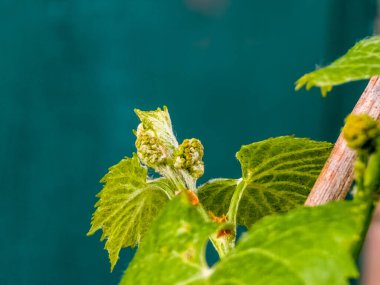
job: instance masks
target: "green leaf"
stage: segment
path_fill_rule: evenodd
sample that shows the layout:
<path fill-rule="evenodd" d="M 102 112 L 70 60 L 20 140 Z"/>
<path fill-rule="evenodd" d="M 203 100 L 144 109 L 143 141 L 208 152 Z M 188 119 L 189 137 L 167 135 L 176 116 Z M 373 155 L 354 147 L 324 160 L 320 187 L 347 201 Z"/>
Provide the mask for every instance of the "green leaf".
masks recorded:
<path fill-rule="evenodd" d="M 339 85 L 347 82 L 364 79 L 367 79 L 373 76 L 380 75 L 380 36 L 370 37 L 359 42 L 343 56 L 326 67 L 322 68 L 310 73 L 303 75 L 296 83 L 296 91 L 306 85 L 307 91 L 314 86 L 320 87 L 321 91 L 324 96 L 331 90 L 333 86 Z"/>
<path fill-rule="evenodd" d="M 135 153 L 132 158 L 125 158 L 115 165 L 110 168 L 108 173 L 103 178 L 101 182 L 105 184 L 103 189 L 97 196 L 100 200 L 95 204 L 96 210 L 93 215 L 91 223 L 92 225 L 87 235 L 91 235 L 99 229 L 103 229 L 101 240 L 107 239 L 105 247 L 108 251 L 111 264 L 111 272 L 118 259 L 121 248 L 137 245 L 141 240 L 154 219 L 168 200 L 174 196 L 174 189 L 168 180 L 161 178 L 155 180 L 147 181 L 147 169 L 141 165 Z"/>
<path fill-rule="evenodd" d="M 358 273 L 355 267 L 353 255 L 358 244 L 365 224 L 368 208 L 365 204 L 350 202 L 338 202 L 327 205 L 313 208 L 305 207 L 294 210 L 283 216 L 271 216 L 260 221 L 246 234 L 233 252 L 221 262 L 215 266 L 214 272 L 209 279 L 209 284 L 245 284 L 264 285 L 269 284 L 274 285 L 278 284 L 297 285 L 347 285 L 348 279 L 358 277 Z"/>
<path fill-rule="evenodd" d="M 210 180 L 198 188 L 198 197 L 201 203 L 205 209 L 211 211 L 214 215 L 221 216 L 227 214 L 231 199 L 234 193 L 239 182 L 239 179 L 228 179 L 221 178 Z"/>
<path fill-rule="evenodd" d="M 176 198 L 168 206 L 156 221 L 142 243 L 134 259 L 124 275 L 121 284 L 169 284 L 187 284 L 198 285 L 203 284 L 224 285 L 228 284 L 267 285 L 306 285 L 346 285 L 349 278 L 354 278 L 358 276 L 353 257 L 353 253 L 358 245 L 368 214 L 368 209 L 367 205 L 354 202 L 336 202 L 328 205 L 316 207 L 304 207 L 296 209 L 282 216 L 278 215 L 265 218 L 259 222 L 243 236 L 237 247 L 214 266 L 210 269 L 205 262 L 205 245 L 209 236 L 215 229 L 215 225 L 206 221 L 196 207 L 192 206 L 182 198 Z"/>
<path fill-rule="evenodd" d="M 205 259 L 205 250 L 208 237 L 216 230 L 216 225 L 207 220 L 200 212 L 199 206 L 193 206 L 189 201 L 188 197 L 184 195 L 180 195 L 174 199 L 169 204 L 149 230 L 148 234 L 141 244 L 137 253 L 125 273 L 120 284 L 158 284 L 162 285 L 185 284 L 191 280 L 203 279 L 205 274 L 209 274 L 209 269 Z"/>
<path fill-rule="evenodd" d="M 219 179 L 213 180 L 201 186 L 198 191 L 200 200 L 207 210 L 211 211 L 217 215 L 227 214 L 230 207 L 229 218 L 237 214 L 237 223 L 248 227 L 261 218 L 267 215 L 286 212 L 295 207 L 303 204 L 331 151 L 332 144 L 325 142 L 318 142 L 303 138 L 297 138 L 290 136 L 273 138 L 243 146 L 237 155 L 242 167 L 243 178 L 239 180 L 233 179 Z"/>

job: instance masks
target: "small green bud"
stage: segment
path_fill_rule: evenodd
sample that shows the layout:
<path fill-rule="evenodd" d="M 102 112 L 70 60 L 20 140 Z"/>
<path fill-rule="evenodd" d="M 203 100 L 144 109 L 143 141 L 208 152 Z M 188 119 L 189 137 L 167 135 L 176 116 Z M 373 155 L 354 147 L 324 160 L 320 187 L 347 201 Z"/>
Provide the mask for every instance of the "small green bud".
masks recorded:
<path fill-rule="evenodd" d="M 148 166 L 154 168 L 166 162 L 167 157 L 168 159 L 168 154 L 162 146 L 162 144 L 158 137 L 156 137 L 155 133 L 148 129 L 147 131 L 144 127 L 143 124 L 139 124 L 137 129 L 136 134 L 137 139 L 136 140 L 135 145 L 137 149 L 137 154 L 141 161 Z"/>
<path fill-rule="evenodd" d="M 159 108 L 154 111 L 143 111 L 136 109 L 135 111 L 141 121 L 135 133 L 136 137 L 135 145 L 136 145 L 138 156 L 142 162 L 148 166 L 158 170 L 162 165 L 172 161 L 175 151 L 178 146 L 178 143 L 173 133 L 171 121 L 167 108 L 165 106 L 163 110 Z"/>
<path fill-rule="evenodd" d="M 185 139 L 182 143 L 178 148 L 176 152 L 174 163 L 174 167 L 178 169 L 186 170 L 193 178 L 198 178 L 202 176 L 204 172 L 204 164 L 202 160 L 204 153 L 204 149 L 202 143 L 198 139 L 192 138 L 194 139 Z"/>
<path fill-rule="evenodd" d="M 380 134 L 380 128 L 378 122 L 373 119 L 369 116 L 365 114 L 356 115 L 351 113 L 346 119 L 346 123 L 343 129 L 343 135 L 349 147 L 355 150 L 370 150 L 374 148 L 376 139 Z"/>

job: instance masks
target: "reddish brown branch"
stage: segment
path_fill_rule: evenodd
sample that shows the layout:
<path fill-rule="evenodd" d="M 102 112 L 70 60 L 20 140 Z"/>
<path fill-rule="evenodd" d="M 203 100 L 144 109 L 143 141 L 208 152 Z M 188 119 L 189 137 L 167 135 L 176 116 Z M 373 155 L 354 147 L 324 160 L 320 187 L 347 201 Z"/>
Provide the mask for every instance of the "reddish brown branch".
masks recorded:
<path fill-rule="evenodd" d="M 331 153 L 331 154 L 314 186 L 309 195 L 305 205 L 311 206 L 323 204 L 333 200 L 339 200 L 345 198 L 349 190 L 353 180 L 353 165 L 355 158 L 355 153 L 347 147 L 347 145 L 341 133 Z M 372 77 L 370 81 L 353 110 L 352 113 L 357 114 L 365 113 L 378 120 L 380 119 L 380 77 Z"/>

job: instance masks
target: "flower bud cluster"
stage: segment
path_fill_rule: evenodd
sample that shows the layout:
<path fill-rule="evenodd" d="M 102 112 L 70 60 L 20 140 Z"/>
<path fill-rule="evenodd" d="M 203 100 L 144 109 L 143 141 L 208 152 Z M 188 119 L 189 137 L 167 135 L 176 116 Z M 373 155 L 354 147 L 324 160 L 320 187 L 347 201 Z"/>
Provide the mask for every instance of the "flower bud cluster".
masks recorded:
<path fill-rule="evenodd" d="M 193 138 L 191 139 L 185 139 L 182 143 L 178 148 L 176 152 L 174 163 L 174 167 L 178 169 L 185 170 L 194 178 L 198 178 L 202 176 L 204 172 L 204 164 L 202 160 L 204 153 L 204 149 L 202 143 L 197 139 Z"/>
<path fill-rule="evenodd" d="M 343 135 L 349 147 L 355 150 L 360 150 L 369 149 L 373 148 L 376 140 L 380 134 L 380 128 L 378 122 L 373 119 L 369 116 L 365 114 L 356 115 L 351 113 L 346 119 L 346 124 L 343 129 Z"/>
<path fill-rule="evenodd" d="M 136 134 L 137 139 L 136 140 L 135 145 L 137 149 L 137 154 L 141 161 L 149 167 L 156 168 L 166 162 L 168 155 L 163 144 L 157 136 L 153 130 L 144 128 L 144 124 L 140 123 L 137 129 Z"/>

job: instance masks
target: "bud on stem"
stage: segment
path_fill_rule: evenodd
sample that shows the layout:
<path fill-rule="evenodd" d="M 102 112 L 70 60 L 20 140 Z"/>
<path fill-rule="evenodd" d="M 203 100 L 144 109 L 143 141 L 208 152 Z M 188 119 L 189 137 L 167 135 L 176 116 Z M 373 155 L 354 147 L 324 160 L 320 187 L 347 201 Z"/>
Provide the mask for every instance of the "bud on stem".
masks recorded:
<path fill-rule="evenodd" d="M 135 110 L 141 122 L 135 132 L 136 138 L 135 144 L 137 149 L 137 154 L 141 162 L 147 166 L 152 168 L 173 182 L 176 186 L 178 190 L 189 189 L 196 192 L 196 180 L 204 174 L 204 165 L 202 160 L 204 152 L 203 146 L 199 140 L 195 139 L 185 139 L 179 147 L 173 132 L 170 117 L 166 106 L 163 110 L 159 108 L 154 111 L 147 111 Z"/>
<path fill-rule="evenodd" d="M 352 114 L 347 117 L 345 126 L 343 129 L 343 135 L 347 142 L 347 146 L 357 151 L 357 160 L 355 163 L 355 178 L 356 182 L 354 192 L 356 198 L 365 200 L 372 199 L 379 194 L 380 180 L 380 127 L 379 123 L 366 114 L 356 115 Z"/>
<path fill-rule="evenodd" d="M 193 178 L 197 179 L 203 175 L 204 171 L 204 164 L 202 160 L 204 153 L 204 149 L 202 143 L 197 139 L 194 138 L 190 139 L 185 139 L 182 143 L 178 148 L 176 152 L 174 163 L 175 168 L 187 171 Z"/>
<path fill-rule="evenodd" d="M 380 130 L 378 122 L 374 120 L 369 116 L 365 114 L 356 115 L 350 114 L 346 119 L 346 124 L 343 130 L 343 135 L 346 140 L 349 147 L 353 149 L 358 151 L 363 150 L 374 151 L 372 150 L 375 146 L 375 139 L 380 135 Z"/>
<path fill-rule="evenodd" d="M 165 106 L 163 110 L 159 108 L 154 111 L 143 111 L 136 109 L 135 111 L 141 121 L 135 133 L 136 137 L 136 143 L 137 153 L 142 163 L 158 171 L 162 165 L 170 163 L 173 158 L 175 150 L 178 146 L 178 143 L 173 133 L 171 121 L 167 108 Z"/>

